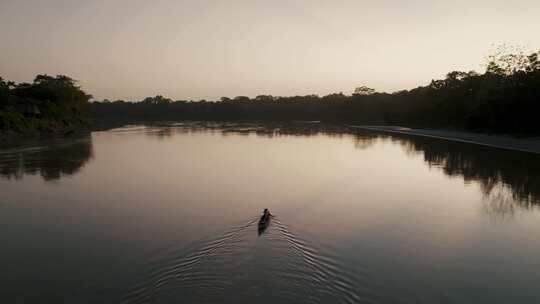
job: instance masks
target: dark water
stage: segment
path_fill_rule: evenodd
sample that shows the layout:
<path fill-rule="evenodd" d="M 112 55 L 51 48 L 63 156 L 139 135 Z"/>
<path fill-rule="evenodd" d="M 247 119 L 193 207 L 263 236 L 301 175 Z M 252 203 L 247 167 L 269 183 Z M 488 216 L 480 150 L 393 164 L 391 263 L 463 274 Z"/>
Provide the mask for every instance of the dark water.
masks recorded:
<path fill-rule="evenodd" d="M 432 139 L 388 135 L 303 123 L 278 125 L 187 123 L 156 126 L 130 126 L 69 138 L 2 146 L 0 154 L 0 251 L 0 298 L 2 303 L 532 303 L 539 299 L 540 273 L 540 156 Z M 257 218 L 265 207 L 276 216 L 262 235 L 257 234 Z"/>

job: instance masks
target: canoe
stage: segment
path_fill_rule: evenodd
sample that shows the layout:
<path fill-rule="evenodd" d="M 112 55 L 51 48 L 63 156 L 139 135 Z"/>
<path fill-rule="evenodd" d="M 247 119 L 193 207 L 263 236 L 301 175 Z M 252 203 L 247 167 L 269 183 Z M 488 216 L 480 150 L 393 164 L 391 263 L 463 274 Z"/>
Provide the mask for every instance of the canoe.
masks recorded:
<path fill-rule="evenodd" d="M 259 235 L 263 233 L 266 229 L 268 226 L 270 222 L 270 215 L 266 214 L 268 215 L 263 215 L 260 219 L 258 223 L 258 231 Z"/>

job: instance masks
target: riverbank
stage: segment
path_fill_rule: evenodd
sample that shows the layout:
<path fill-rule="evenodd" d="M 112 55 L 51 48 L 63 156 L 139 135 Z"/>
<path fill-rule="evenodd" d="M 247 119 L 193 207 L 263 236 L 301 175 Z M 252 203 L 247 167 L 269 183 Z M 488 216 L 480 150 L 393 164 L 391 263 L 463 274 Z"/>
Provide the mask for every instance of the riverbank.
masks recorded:
<path fill-rule="evenodd" d="M 381 132 L 399 134 L 427 137 L 453 141 L 481 145 L 501 149 L 520 151 L 530 153 L 540 154 L 540 137 L 516 137 L 500 135 L 490 135 L 477 133 L 445 130 L 423 129 L 419 129 L 396 126 L 376 126 L 350 125 L 349 127 L 358 129 Z"/>
<path fill-rule="evenodd" d="M 29 128 L 21 130 L 0 130 L 0 146 L 23 142 L 36 140 L 60 138 L 71 137 L 77 137 L 83 134 L 87 134 L 93 131 L 91 126 L 88 124 L 79 124 L 77 125 L 68 125 L 45 128 L 38 129 L 36 128 Z"/>

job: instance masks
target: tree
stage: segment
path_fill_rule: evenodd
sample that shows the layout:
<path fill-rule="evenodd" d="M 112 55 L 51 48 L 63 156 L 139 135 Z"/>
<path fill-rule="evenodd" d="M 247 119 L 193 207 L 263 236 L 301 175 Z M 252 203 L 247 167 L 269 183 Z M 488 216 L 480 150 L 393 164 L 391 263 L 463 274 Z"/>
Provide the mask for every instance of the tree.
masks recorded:
<path fill-rule="evenodd" d="M 234 99 L 234 101 L 239 102 L 249 102 L 250 100 L 250 98 L 246 96 L 236 96 Z"/>
<path fill-rule="evenodd" d="M 271 95 L 259 95 L 255 97 L 256 102 L 257 101 L 264 102 L 273 101 L 274 99 L 275 98 Z"/>
<path fill-rule="evenodd" d="M 536 52 L 527 56 L 528 62 L 527 70 L 528 72 L 532 72 L 540 70 L 540 62 L 539 58 L 540 52 Z"/>
<path fill-rule="evenodd" d="M 54 129 L 76 125 L 83 123 L 87 120 L 89 104 L 89 101 L 92 96 L 84 92 L 80 87 L 76 85 L 76 80 L 64 75 L 58 75 L 54 77 L 44 74 L 39 74 L 34 79 L 32 83 L 22 83 L 16 84 L 13 82 L 0 79 L 0 110 L 1 114 L 0 129 L 8 129 L 20 131 L 27 129 Z"/>
<path fill-rule="evenodd" d="M 361 86 L 356 88 L 355 89 L 353 95 L 371 95 L 375 93 L 376 92 L 375 89 L 370 88 L 366 86 Z"/>
<path fill-rule="evenodd" d="M 487 72 L 500 75 L 511 75 L 519 71 L 526 71 L 529 64 L 529 58 L 525 54 L 522 46 L 501 45 L 493 53 L 488 56 Z"/>
<path fill-rule="evenodd" d="M 142 103 L 149 104 L 168 104 L 172 102 L 172 100 L 168 98 L 166 98 L 161 95 L 157 95 L 154 97 L 146 97 L 142 102 Z"/>

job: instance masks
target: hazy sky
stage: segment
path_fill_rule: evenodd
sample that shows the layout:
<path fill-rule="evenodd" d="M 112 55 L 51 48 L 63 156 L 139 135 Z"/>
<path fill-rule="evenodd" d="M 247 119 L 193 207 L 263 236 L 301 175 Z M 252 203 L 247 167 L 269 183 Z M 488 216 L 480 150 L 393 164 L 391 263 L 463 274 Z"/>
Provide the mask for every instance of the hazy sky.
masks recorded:
<path fill-rule="evenodd" d="M 0 0 L 0 76 L 15 81 L 31 81 L 37 73 L 64 74 L 78 79 L 85 90 L 98 98 L 131 100 L 161 94 L 176 99 L 210 99 L 226 96 L 269 94 L 275 95 L 324 94 L 342 91 L 349 94 L 356 86 L 367 85 L 381 91 L 394 91 L 426 84 L 433 78 L 440 78 L 452 70 L 482 70 L 485 56 L 499 43 L 518 44 L 532 50 L 540 50 L 540 0 L 534 0 L 381 0 L 373 1 L 351 0 L 229 0 L 225 1 L 211 0 L 94 0 Z"/>

